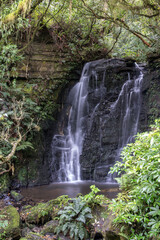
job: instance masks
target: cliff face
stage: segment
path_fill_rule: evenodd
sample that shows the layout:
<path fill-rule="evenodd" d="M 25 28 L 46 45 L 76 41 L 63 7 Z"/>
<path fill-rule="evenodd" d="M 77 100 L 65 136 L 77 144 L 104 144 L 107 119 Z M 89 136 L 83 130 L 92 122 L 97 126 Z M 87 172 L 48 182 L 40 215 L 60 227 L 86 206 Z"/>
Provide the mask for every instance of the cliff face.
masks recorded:
<path fill-rule="evenodd" d="M 27 91 L 38 100 L 41 105 L 45 107 L 49 102 L 49 107 L 51 111 L 50 116 L 56 119 L 56 115 L 62 107 L 65 97 L 66 99 L 67 91 L 63 89 L 70 89 L 79 79 L 81 70 L 81 66 L 75 68 L 71 63 L 67 61 L 66 53 L 64 51 L 57 49 L 56 45 L 50 40 L 48 35 L 43 39 L 38 39 L 34 42 L 25 50 L 24 55 L 24 61 L 18 67 L 18 72 L 17 85 L 24 86 L 24 90 Z M 18 157 L 19 161 L 16 164 L 16 168 L 15 176 L 12 180 L 13 187 L 22 186 L 31 186 L 44 184 L 48 184 L 50 181 L 50 172 L 48 160 L 48 154 L 54 129 L 56 124 L 56 120 L 49 119 L 42 123 L 42 129 L 39 134 L 35 135 L 33 144 L 35 149 L 26 151 L 21 154 L 19 152 Z M 29 90 L 24 84 L 29 83 L 30 85 Z M 32 85 L 36 90 L 37 91 L 32 90 Z M 58 107 L 55 111 L 55 103 Z M 21 44 L 25 47 L 25 42 Z"/>
<path fill-rule="evenodd" d="M 32 152 L 26 154 L 25 159 L 17 172 L 18 182 L 16 178 L 15 184 L 19 183 L 24 186 L 28 185 L 31 186 L 49 183 L 51 179 L 51 174 L 54 174 L 54 170 L 50 168 L 52 159 L 51 147 L 52 138 L 55 133 L 63 133 L 63 128 L 67 123 L 68 114 L 64 109 L 68 109 L 65 103 L 70 88 L 79 80 L 80 72 L 71 67 L 69 62 L 66 61 L 65 54 L 55 48 L 54 44 L 34 42 L 26 52 L 24 63 L 19 68 L 19 79 L 28 79 L 30 83 L 36 82 L 40 83 L 47 80 L 47 84 L 52 87 L 56 81 L 66 80 L 69 84 L 64 88 L 59 88 L 57 95 L 57 102 L 64 114 L 57 113 L 55 122 L 47 120 L 43 125 L 43 129 L 40 135 L 35 139 L 36 143 L 36 151 Z M 106 178 L 106 174 L 110 166 L 114 164 L 116 158 L 118 145 L 119 133 L 119 126 L 121 111 L 120 105 L 114 114 L 111 113 L 111 105 L 118 97 L 124 83 L 128 80 L 128 72 L 133 80 L 136 73 L 133 61 L 129 60 L 115 60 L 113 59 L 106 71 L 104 82 L 104 88 L 108 90 L 104 94 L 98 93 L 94 94 L 91 82 L 88 96 L 89 112 L 86 123 L 87 127 L 84 140 L 82 155 L 80 156 L 81 172 L 82 179 L 94 179 L 98 181 L 102 181 Z M 160 87 L 160 61 L 157 59 L 151 62 L 143 68 L 143 72 L 144 76 L 141 94 L 141 103 L 138 130 L 140 132 L 147 130 L 149 125 L 156 118 L 160 117 L 160 97 L 159 93 Z M 58 161 L 54 164 L 58 167 Z"/>
<path fill-rule="evenodd" d="M 80 158 L 81 174 L 81 180 L 92 180 L 101 181 L 112 180 L 108 174 L 110 167 L 114 165 L 115 161 L 119 160 L 119 156 L 120 152 L 126 143 L 132 142 L 135 133 L 146 131 L 155 118 L 160 117 L 160 103 L 159 98 L 160 76 L 160 70 L 158 62 L 147 65 L 140 65 L 137 69 L 134 62 L 129 60 L 112 59 L 107 61 L 101 61 L 101 65 L 95 64 L 95 68 L 89 70 L 91 73 L 89 83 L 86 108 L 88 109 L 88 113 L 81 120 L 85 122 L 84 139 L 82 151 Z M 53 142 L 52 150 L 49 156 L 51 163 L 51 170 L 52 178 L 56 182 L 59 178 L 59 170 L 60 172 L 60 177 L 64 175 L 65 169 L 63 170 L 66 159 L 63 156 L 65 150 L 64 146 L 68 148 L 73 147 L 65 143 L 68 137 L 68 133 L 64 136 L 68 128 L 73 127 L 68 125 L 68 110 L 70 107 L 67 102 L 64 105 L 64 110 L 60 118 L 59 125 L 62 132 L 58 132 L 58 127 L 55 131 L 55 134 L 59 134 L 63 139 L 62 143 L 66 145 L 62 146 L 58 144 L 58 148 L 55 142 Z M 139 97 L 137 94 L 139 81 L 141 81 L 140 92 Z M 140 68 L 142 68 L 143 76 L 140 77 Z M 55 147 L 62 150 L 54 150 Z M 68 149 L 66 153 L 68 155 Z M 137 81 L 137 83 L 132 83 Z"/>
<path fill-rule="evenodd" d="M 33 42 L 25 51 L 25 58 L 23 64 L 19 67 L 18 74 L 19 78 L 34 79 L 61 79 L 65 77 L 68 73 L 70 67 L 68 63 L 64 64 L 65 60 L 65 53 L 60 51 L 58 52 L 55 45 L 53 43 L 49 43 Z"/>
<path fill-rule="evenodd" d="M 106 181 L 106 177 L 110 167 L 114 165 L 115 161 L 119 160 L 119 153 L 123 144 L 123 140 L 130 131 L 131 133 L 136 116 L 136 112 L 140 111 L 137 131 L 140 132 L 146 131 L 155 118 L 160 117 L 160 97 L 159 93 L 160 87 L 160 69 L 158 64 L 154 63 L 144 66 L 143 67 L 143 78 L 141 90 L 141 99 L 138 103 L 134 111 L 134 103 L 130 103 L 130 110 L 129 124 L 125 119 L 127 116 L 125 107 L 128 96 L 126 93 L 127 97 L 120 96 L 121 94 L 122 85 L 126 82 L 128 78 L 129 73 L 131 81 L 138 76 L 137 75 L 133 65 L 129 62 L 120 62 L 118 66 L 113 59 L 113 64 L 106 71 L 105 84 L 107 91 L 105 95 L 99 99 L 92 94 L 92 90 L 89 94 L 89 106 L 94 106 L 93 102 L 99 103 L 95 109 L 93 107 L 88 117 L 88 128 L 85 135 L 82 154 L 80 158 L 82 179 L 92 179 L 98 181 Z M 112 107 L 114 102 L 120 97 L 124 98 L 117 103 L 117 108 L 113 111 Z M 128 101 L 136 101 L 137 96 L 133 97 Z M 128 130 L 125 129 L 128 123 Z M 128 87 L 126 91 L 129 91 Z M 133 90 L 131 89 L 131 95 Z M 123 94 L 125 94 L 124 90 Z"/>

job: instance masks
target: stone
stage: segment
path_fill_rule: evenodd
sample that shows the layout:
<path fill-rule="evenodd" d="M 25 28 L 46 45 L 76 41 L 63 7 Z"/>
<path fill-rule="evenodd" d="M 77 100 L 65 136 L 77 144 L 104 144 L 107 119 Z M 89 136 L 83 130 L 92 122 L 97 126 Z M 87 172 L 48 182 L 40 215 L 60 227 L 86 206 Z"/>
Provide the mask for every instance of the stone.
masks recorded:
<path fill-rule="evenodd" d="M 23 199 L 23 196 L 19 193 L 15 191 L 12 190 L 10 193 L 12 198 L 16 201 L 18 202 L 19 201 Z"/>
<path fill-rule="evenodd" d="M 42 234 L 44 235 L 50 233 L 48 234 L 53 233 L 54 234 L 55 233 L 55 229 L 58 225 L 58 221 L 54 220 L 52 220 L 48 222 L 44 225 L 42 230 L 41 233 Z"/>
<path fill-rule="evenodd" d="M 4 234 L 6 238 L 10 237 L 10 238 L 14 239 L 19 237 L 20 235 L 20 217 L 18 212 L 15 207 L 14 207 L 10 205 L 10 206 L 5 207 L 4 209 L 0 211 L 0 215 L 2 216 L 2 220 L 5 221 L 6 219 L 6 226 L 1 228 L 0 229 L 0 236 L 2 233 L 6 233 Z"/>
<path fill-rule="evenodd" d="M 119 236 L 115 233 L 111 231 L 106 231 L 105 236 L 105 240 L 120 240 L 120 236 Z"/>
<path fill-rule="evenodd" d="M 21 232 L 21 236 L 24 237 L 30 232 L 31 232 L 30 228 L 26 227 L 24 228 L 23 228 Z"/>
<path fill-rule="evenodd" d="M 41 224 L 41 225 L 47 222 L 53 218 L 54 218 L 55 214 L 54 209 L 56 209 L 56 205 L 58 200 L 54 199 L 56 200 L 51 200 L 45 203 L 40 203 L 34 206 L 35 207 L 29 207 L 28 205 L 27 209 L 22 209 L 21 213 L 20 214 L 21 220 L 27 223 L 28 224 Z"/>
<path fill-rule="evenodd" d="M 25 238 L 25 239 L 30 240 L 44 240 L 45 239 L 44 236 L 33 232 L 29 232 L 31 233 L 28 233 L 26 237 Z"/>

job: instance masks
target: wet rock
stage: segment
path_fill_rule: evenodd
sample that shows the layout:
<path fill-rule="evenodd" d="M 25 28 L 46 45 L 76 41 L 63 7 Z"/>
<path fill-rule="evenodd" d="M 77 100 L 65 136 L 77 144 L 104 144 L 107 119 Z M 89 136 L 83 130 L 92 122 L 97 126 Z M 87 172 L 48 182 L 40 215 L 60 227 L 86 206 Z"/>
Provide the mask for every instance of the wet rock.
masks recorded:
<path fill-rule="evenodd" d="M 123 84 L 130 78 L 130 83 L 134 81 L 139 75 L 139 70 L 135 66 L 134 61 L 129 59 L 122 60 L 118 59 L 110 59 L 107 64 L 103 63 L 103 67 L 95 66 L 96 75 L 97 87 L 100 91 L 102 88 L 102 84 L 104 85 L 103 92 L 97 94 L 97 88 L 94 92 L 93 84 L 91 80 L 90 87 L 88 97 L 88 101 L 89 115 L 86 119 L 86 124 L 88 127 L 85 132 L 85 136 L 83 144 L 83 149 L 82 153 L 80 157 L 81 171 L 81 179 L 86 180 L 107 181 L 110 177 L 109 173 L 110 167 L 114 165 L 115 161 L 119 160 L 119 155 L 118 148 L 120 152 L 121 143 L 123 142 L 123 134 L 122 132 L 123 120 L 122 116 L 125 116 L 125 113 L 123 109 L 125 109 L 125 101 L 118 101 L 114 111 L 114 103 L 119 97 Z M 147 124 L 147 108 L 146 104 L 148 100 L 143 98 L 147 91 L 150 84 L 151 77 L 147 78 L 146 74 L 144 78 L 144 83 L 142 89 L 142 105 L 140 114 L 139 118 L 139 122 L 138 131 L 145 128 Z M 105 65 L 105 73 L 102 79 L 102 75 L 101 71 Z M 129 124 L 132 124 L 132 117 Z M 99 83 L 103 78 L 103 82 Z M 129 91 L 128 87 L 126 91 Z"/>

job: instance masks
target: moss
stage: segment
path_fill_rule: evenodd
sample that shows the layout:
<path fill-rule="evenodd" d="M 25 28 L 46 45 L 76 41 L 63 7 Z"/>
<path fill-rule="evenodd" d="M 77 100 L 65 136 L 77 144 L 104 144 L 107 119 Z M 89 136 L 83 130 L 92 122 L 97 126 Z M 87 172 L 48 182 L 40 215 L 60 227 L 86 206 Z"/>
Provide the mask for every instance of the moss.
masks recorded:
<path fill-rule="evenodd" d="M 28 10 L 29 8 L 30 10 L 31 0 L 21 0 L 18 5 L 16 10 L 8 14 L 5 18 L 4 20 L 3 18 L 3 23 L 11 23 L 15 21 L 19 14 L 21 14 L 25 15 Z"/>
<path fill-rule="evenodd" d="M 18 174 L 18 179 L 20 183 L 22 186 L 27 185 L 27 175 L 28 175 L 27 171 L 27 167 L 25 166 L 21 168 L 20 167 Z"/>
<path fill-rule="evenodd" d="M 28 181 L 32 186 L 32 182 L 36 182 L 39 177 L 39 167 L 37 161 L 35 161 L 35 151 L 30 151 L 28 152 L 24 152 L 23 155 L 28 161 L 21 163 L 23 162 L 18 163 L 18 161 L 15 166 L 16 166 L 16 172 L 18 180 L 21 186 L 26 186 L 28 185 Z M 23 163 L 23 168 L 22 166 Z"/>
<path fill-rule="evenodd" d="M 43 224 L 54 218 L 61 207 L 67 204 L 69 199 L 68 196 L 64 195 L 56 199 L 51 200 L 46 203 L 40 203 L 33 207 L 28 207 L 27 209 L 23 209 L 20 214 L 22 221 L 24 221 L 28 224 Z"/>
<path fill-rule="evenodd" d="M 48 221 L 52 218 L 54 202 L 50 201 L 46 203 L 39 203 L 39 204 L 35 206 L 22 211 L 20 215 L 21 215 L 21 219 L 27 223 L 33 224 L 42 224 Z"/>
<path fill-rule="evenodd" d="M 18 193 L 15 191 L 11 191 L 11 195 L 13 199 L 14 198 L 15 201 L 19 201 L 24 197 L 19 193 Z"/>
<path fill-rule="evenodd" d="M 29 240 L 44 240 L 45 239 L 44 236 L 33 232 L 31 232 L 27 234 L 26 239 Z"/>
<path fill-rule="evenodd" d="M 5 175 L 0 176 L 0 193 L 3 194 L 3 193 L 8 191 L 9 190 L 10 182 L 9 175 L 7 174 L 3 174 Z"/>
<path fill-rule="evenodd" d="M 153 82 L 152 80 L 152 85 L 149 90 L 148 92 L 149 102 L 148 100 L 148 105 L 149 111 L 148 109 L 149 120 L 149 124 L 153 124 L 155 120 L 156 119 L 160 117 L 160 95 L 159 97 L 160 88 L 159 81 L 160 71 L 155 78 Z"/>
<path fill-rule="evenodd" d="M 41 230 L 41 234 L 53 233 L 54 234 L 55 233 L 55 229 L 58 225 L 58 221 L 53 220 L 48 222 L 43 226 L 42 232 Z"/>
<path fill-rule="evenodd" d="M 14 239 L 15 238 L 20 236 L 20 217 L 18 211 L 12 206 L 8 206 L 4 208 L 0 213 L 0 215 L 1 215 L 5 216 L 3 218 L 4 222 L 6 219 L 8 222 L 8 224 L 4 227 L 0 229 L 0 233 L 5 233 L 5 237 L 9 237 Z"/>

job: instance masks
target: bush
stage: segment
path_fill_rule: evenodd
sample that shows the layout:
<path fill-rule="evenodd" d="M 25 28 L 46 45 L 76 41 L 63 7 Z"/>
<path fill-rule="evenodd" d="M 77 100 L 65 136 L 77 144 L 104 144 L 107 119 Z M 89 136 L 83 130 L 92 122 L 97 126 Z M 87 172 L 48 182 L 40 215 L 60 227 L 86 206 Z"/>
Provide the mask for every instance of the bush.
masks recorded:
<path fill-rule="evenodd" d="M 131 234 L 129 239 L 133 239 L 138 240 L 143 239 L 147 240 L 153 237 L 159 238 L 160 230 L 160 163 L 160 120 L 157 120 L 152 128 L 150 132 L 141 133 L 137 135 L 135 143 L 129 144 L 122 152 L 122 162 L 117 162 L 113 168 L 112 168 L 111 172 L 118 172 L 123 174 L 119 179 L 120 184 L 123 190 L 122 194 L 119 194 L 118 198 L 112 201 L 112 205 L 110 207 L 112 211 L 116 213 L 116 217 L 115 221 L 118 223 L 125 223 L 130 226 L 131 230 Z"/>

